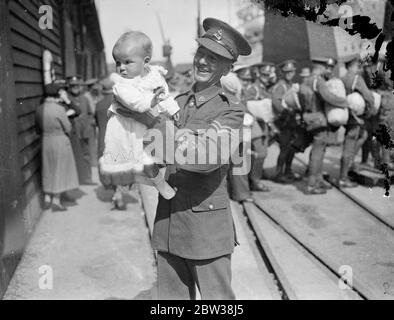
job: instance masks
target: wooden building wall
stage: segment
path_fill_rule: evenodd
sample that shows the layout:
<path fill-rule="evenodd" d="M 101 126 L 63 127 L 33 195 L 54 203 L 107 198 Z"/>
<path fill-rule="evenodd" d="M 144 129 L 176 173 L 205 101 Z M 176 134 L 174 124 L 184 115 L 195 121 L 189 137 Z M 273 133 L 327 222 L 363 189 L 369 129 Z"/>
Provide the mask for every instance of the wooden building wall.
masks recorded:
<path fill-rule="evenodd" d="M 35 111 L 43 99 L 44 84 L 42 58 L 44 50 L 49 50 L 53 55 L 56 78 L 60 79 L 77 74 L 92 77 L 104 76 L 105 70 L 98 70 L 97 64 L 105 63 L 99 60 L 104 59 L 101 35 L 93 24 L 99 22 L 91 12 L 95 7 L 90 0 L 0 0 L 0 63 L 1 91 L 0 102 L 7 105 L 3 107 L 0 103 L 0 179 L 1 183 L 0 206 L 0 299 L 19 260 L 29 237 L 42 211 L 41 174 L 41 138 L 36 132 Z M 43 29 L 38 26 L 41 15 L 38 8 L 43 5 L 51 5 L 53 12 L 53 29 Z M 84 61 L 88 56 L 93 58 L 89 65 Z M 82 46 L 85 39 L 86 45 Z"/>

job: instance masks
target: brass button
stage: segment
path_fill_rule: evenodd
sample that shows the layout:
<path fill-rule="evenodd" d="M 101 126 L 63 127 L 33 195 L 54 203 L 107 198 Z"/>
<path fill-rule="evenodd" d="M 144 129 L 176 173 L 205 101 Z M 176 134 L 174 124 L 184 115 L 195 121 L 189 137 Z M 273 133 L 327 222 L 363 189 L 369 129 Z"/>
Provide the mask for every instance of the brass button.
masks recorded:
<path fill-rule="evenodd" d="M 213 208 L 215 207 L 211 204 L 207 207 L 211 210 L 215 209 Z"/>

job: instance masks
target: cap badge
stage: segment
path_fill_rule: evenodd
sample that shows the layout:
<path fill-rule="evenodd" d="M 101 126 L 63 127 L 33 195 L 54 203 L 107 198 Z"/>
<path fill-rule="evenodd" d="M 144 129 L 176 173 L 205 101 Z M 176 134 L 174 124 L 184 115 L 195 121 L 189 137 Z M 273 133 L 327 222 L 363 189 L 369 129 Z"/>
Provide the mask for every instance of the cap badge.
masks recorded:
<path fill-rule="evenodd" d="M 219 29 L 213 34 L 215 38 L 219 41 L 222 39 L 223 35 L 223 30 L 221 29 Z"/>

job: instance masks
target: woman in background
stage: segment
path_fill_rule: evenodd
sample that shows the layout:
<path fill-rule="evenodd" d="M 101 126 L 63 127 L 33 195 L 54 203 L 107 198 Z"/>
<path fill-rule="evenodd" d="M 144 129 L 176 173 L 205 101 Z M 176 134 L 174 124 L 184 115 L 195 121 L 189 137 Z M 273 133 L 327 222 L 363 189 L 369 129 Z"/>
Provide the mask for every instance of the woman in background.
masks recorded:
<path fill-rule="evenodd" d="M 68 135 L 71 130 L 71 124 L 67 116 L 66 110 L 61 104 L 70 104 L 66 91 L 58 84 L 52 83 L 45 87 L 45 99 L 42 105 L 39 106 L 36 112 L 36 117 L 39 128 L 42 134 L 42 184 L 45 197 L 45 202 L 52 204 L 52 211 L 63 211 L 67 210 L 61 202 L 61 195 L 68 191 L 79 187 L 78 176 L 74 157 L 70 142 Z"/>

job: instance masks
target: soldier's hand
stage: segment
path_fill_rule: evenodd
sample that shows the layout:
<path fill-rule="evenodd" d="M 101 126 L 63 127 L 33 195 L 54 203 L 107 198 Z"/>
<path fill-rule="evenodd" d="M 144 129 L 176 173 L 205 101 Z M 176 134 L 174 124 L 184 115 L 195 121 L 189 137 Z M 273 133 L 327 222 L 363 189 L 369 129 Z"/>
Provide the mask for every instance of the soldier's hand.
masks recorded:
<path fill-rule="evenodd" d="M 165 99 L 165 89 L 163 87 L 159 87 L 155 89 L 154 90 L 154 97 L 152 99 L 151 104 L 151 108 L 152 108 Z"/>

